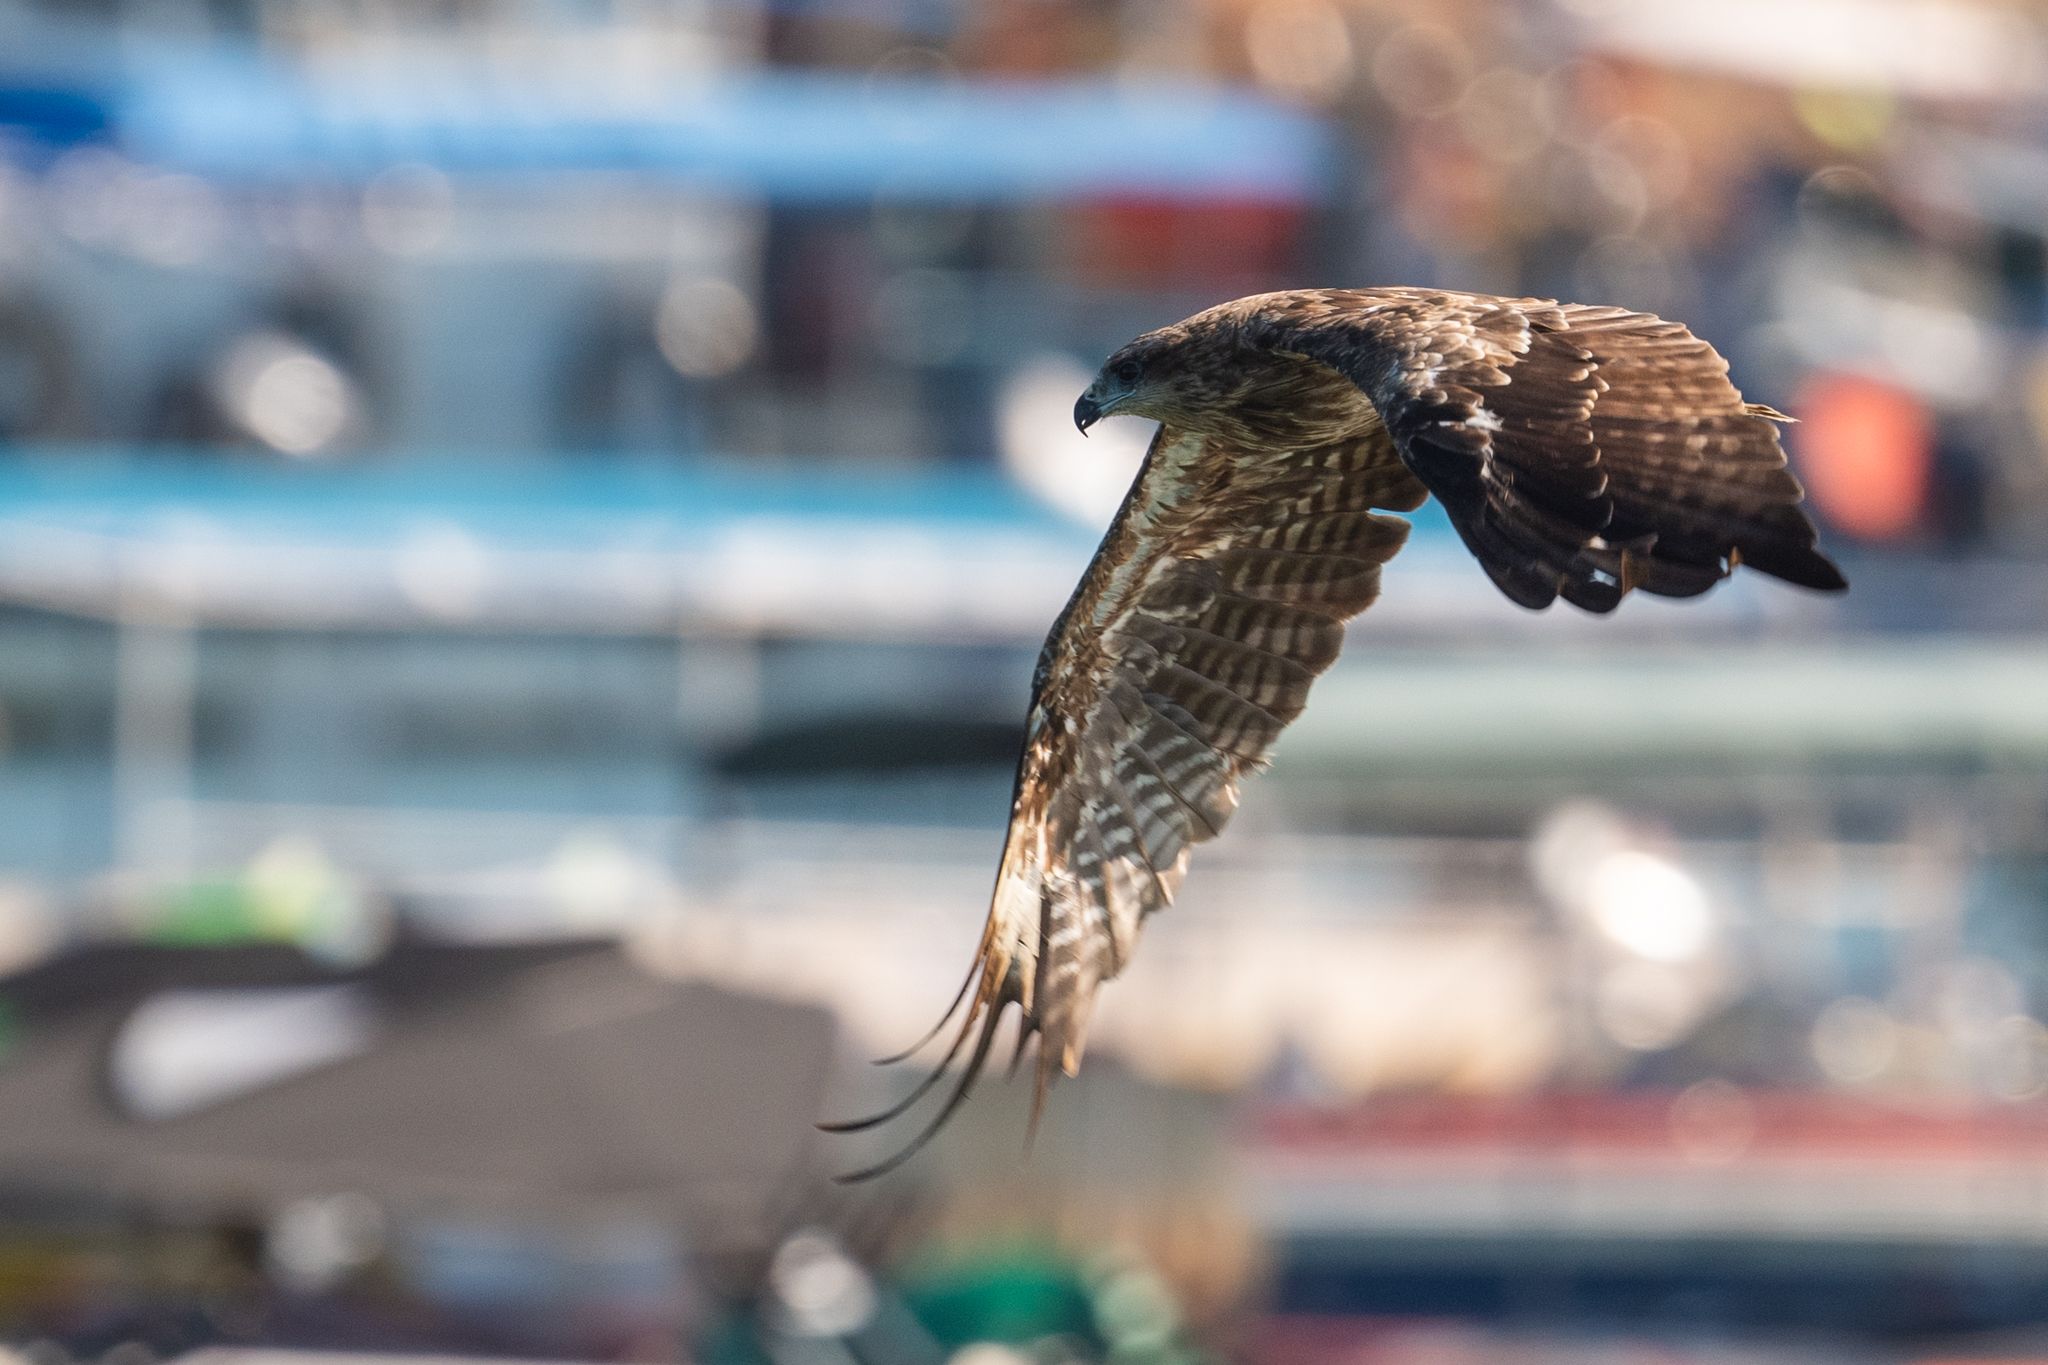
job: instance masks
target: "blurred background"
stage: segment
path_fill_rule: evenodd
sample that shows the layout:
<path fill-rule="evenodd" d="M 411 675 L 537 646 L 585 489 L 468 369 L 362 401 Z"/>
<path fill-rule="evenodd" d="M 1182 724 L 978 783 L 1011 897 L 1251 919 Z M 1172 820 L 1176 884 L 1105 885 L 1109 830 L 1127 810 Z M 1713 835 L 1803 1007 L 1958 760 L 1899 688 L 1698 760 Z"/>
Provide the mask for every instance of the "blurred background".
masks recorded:
<path fill-rule="evenodd" d="M 2048 50 L 2048 7 L 2016 0 L 31 0 L 0 0 L 0 1339 L 11 1365 L 263 1365 L 450 1356 L 596 1361 L 1406 1365 L 2048 1361 Z M 887 1103 L 916 1073 L 864 1064 L 917 1038 L 950 996 L 985 914 L 1034 651 L 1137 462 L 1144 423 L 1073 434 L 1070 405 L 1101 356 L 1136 332 L 1256 289 L 1405 282 L 1626 304 L 1683 318 L 1728 354 L 1745 395 L 1799 415 L 1787 443 L 1853 593 L 1821 599 L 1746 574 L 1704 600 L 1634 602 L 1610 620 L 1510 607 L 1430 510 L 1311 708 L 1103 1006 L 1087 1073 L 1061 1088 L 1027 1158 L 1020 1087 L 988 1082 L 949 1135 L 888 1183 L 834 1187 L 887 1139 L 824 1139 L 810 1124 Z"/>

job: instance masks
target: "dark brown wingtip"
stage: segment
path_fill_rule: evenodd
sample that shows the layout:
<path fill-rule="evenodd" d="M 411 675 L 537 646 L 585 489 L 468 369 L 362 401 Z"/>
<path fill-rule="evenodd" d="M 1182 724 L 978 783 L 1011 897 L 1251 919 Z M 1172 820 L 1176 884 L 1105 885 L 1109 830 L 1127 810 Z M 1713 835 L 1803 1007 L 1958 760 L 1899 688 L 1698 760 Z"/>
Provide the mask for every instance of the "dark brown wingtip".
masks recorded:
<path fill-rule="evenodd" d="M 1014 1078 L 1024 1057 L 1028 1047 L 1036 1032 L 1031 1021 L 1028 1017 L 1021 1021 L 1016 1037 L 1014 1048 L 1006 1069 L 1006 1080 Z"/>
<path fill-rule="evenodd" d="M 946 1052 L 920 1082 L 903 1098 L 875 1114 L 853 1120 L 821 1121 L 814 1125 L 821 1131 L 832 1133 L 850 1133 L 868 1130 L 898 1117 L 913 1107 L 937 1085 L 959 1053 L 973 1030 L 982 1006 L 977 1001 L 970 1009 Z M 958 1012 L 958 1000 L 941 1021 L 940 1028 Z"/>
<path fill-rule="evenodd" d="M 813 1125 L 818 1131 L 835 1134 L 847 1134 L 865 1131 L 886 1123 L 909 1110 L 931 1090 L 945 1073 L 944 1063 L 931 1071 L 901 1100 L 874 1114 L 851 1120 L 819 1120 Z"/>
<path fill-rule="evenodd" d="M 1059 1072 L 1053 1050 L 1048 1046 L 1045 1038 L 1041 1035 L 1035 1069 L 1032 1101 L 1024 1141 L 1024 1150 L 1028 1154 L 1035 1142 L 1042 1118 L 1048 1093 Z"/>
<path fill-rule="evenodd" d="M 1763 542 L 1746 545 L 1730 556 L 1731 564 L 1738 563 L 1796 586 L 1824 592 L 1842 592 L 1849 586 L 1845 576 L 1829 557 L 1809 545 Z"/>
<path fill-rule="evenodd" d="M 981 1024 L 974 1049 L 955 1087 L 937 1113 L 908 1143 L 884 1160 L 834 1177 L 834 1183 L 841 1185 L 859 1184 L 884 1176 L 906 1163 L 934 1138 L 968 1096 L 984 1068 L 1008 1000 L 1000 997 L 981 1017 Z M 910 1100 L 892 1108 L 888 1114 L 873 1121 L 877 1122 L 901 1112 L 922 1095 L 943 1072 L 943 1064 L 918 1089 Z M 975 1027 L 975 1016 L 970 1014 L 948 1055 L 949 1062 L 960 1041 Z M 865 1120 L 860 1126 L 873 1126 Z"/>
<path fill-rule="evenodd" d="M 1812 557 L 1815 562 L 1811 567 L 1810 579 L 1802 585 L 1822 591 L 1835 592 L 1847 591 L 1849 585 L 1848 581 L 1837 565 L 1828 557 L 1816 551 Z"/>

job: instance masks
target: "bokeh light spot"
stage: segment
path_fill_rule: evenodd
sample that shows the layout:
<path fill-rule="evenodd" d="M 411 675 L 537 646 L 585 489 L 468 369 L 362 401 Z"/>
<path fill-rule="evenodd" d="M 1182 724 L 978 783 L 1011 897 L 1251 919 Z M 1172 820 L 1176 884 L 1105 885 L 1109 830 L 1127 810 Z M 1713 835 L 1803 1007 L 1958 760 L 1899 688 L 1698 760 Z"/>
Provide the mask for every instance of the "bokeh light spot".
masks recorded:
<path fill-rule="evenodd" d="M 734 283 L 714 277 L 676 279 L 665 288 L 656 310 L 655 331 L 657 344 L 664 359 L 679 375 L 694 379 L 719 378 L 740 369 L 754 353 L 759 340 L 759 323 L 754 305 Z"/>
<path fill-rule="evenodd" d="M 1902 537 L 1917 527 L 1925 509 L 1932 464 L 1933 430 L 1931 414 L 1917 397 L 1894 385 L 1852 374 L 1822 374 L 1808 381 L 1797 404 L 1799 468 L 1816 506 L 1829 521 L 1850 533 L 1873 541 Z"/>

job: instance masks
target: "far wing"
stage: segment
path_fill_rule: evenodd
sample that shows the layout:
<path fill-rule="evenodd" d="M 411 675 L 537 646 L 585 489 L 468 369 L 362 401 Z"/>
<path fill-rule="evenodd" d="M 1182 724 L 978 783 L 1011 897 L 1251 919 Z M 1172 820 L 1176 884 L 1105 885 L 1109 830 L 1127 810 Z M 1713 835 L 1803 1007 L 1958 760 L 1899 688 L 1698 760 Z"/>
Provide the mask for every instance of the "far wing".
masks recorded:
<path fill-rule="evenodd" d="M 1127 964 L 1145 918 L 1171 902 L 1193 845 L 1216 835 L 1237 807 L 1239 779 L 1261 766 L 1282 729 L 1304 708 L 1311 683 L 1338 656 L 1345 621 L 1375 600 L 1382 566 L 1404 543 L 1409 524 L 1372 509 L 1412 510 L 1427 496 L 1380 430 L 1357 442 L 1292 452 L 1229 449 L 1194 435 L 1162 429 L 1104 542 L 1049 636 L 1038 667 L 1007 837 L 989 917 L 970 975 L 947 1018 L 966 1012 L 939 1067 L 899 1105 L 869 1119 L 827 1127 L 842 1131 L 870 1127 L 911 1110 L 964 1050 L 967 1066 L 932 1119 L 894 1157 L 845 1178 L 858 1180 L 894 1168 L 933 1135 L 965 1097 L 985 1064 L 1006 1006 L 1021 1010 L 1017 1055 L 1038 1038 L 1033 1122 L 1056 1070 L 1077 1070 L 1095 990 Z"/>
<path fill-rule="evenodd" d="M 1628 310 L 1435 291 L 1391 289 L 1315 292 L 1288 314 L 1266 320 L 1261 342 L 1308 356 L 1352 378 L 1376 404 L 1401 456 L 1444 505 L 1462 538 L 1503 592 L 1523 606 L 1542 608 L 1559 596 L 1591 611 L 1609 612 L 1632 587 L 1673 597 L 1703 593 L 1742 563 L 1807 588 L 1838 589 L 1846 585 L 1836 567 L 1815 549 L 1816 530 L 1798 505 L 1804 494 L 1786 466 L 1775 426 L 1784 416 L 1742 400 L 1719 353 L 1680 324 Z"/>

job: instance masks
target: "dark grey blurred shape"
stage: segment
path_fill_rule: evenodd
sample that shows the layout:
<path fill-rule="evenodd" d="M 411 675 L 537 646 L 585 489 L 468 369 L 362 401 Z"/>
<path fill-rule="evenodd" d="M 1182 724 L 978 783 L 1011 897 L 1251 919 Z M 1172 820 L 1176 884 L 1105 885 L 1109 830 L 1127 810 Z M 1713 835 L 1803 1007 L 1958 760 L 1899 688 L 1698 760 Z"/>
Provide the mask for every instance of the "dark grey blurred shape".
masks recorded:
<path fill-rule="evenodd" d="M 735 1236 L 764 1225 L 772 1196 L 802 1174 L 834 1041 L 828 1012 L 645 975 L 609 943 L 461 947 L 401 941 L 366 968 L 332 970 L 287 947 L 178 948 L 88 947 L 1 982 L 0 995 L 16 1021 L 16 1045 L 0 1065 L 0 1183 L 17 1191 L 85 1191 L 146 1206 L 235 1208 L 349 1190 L 410 1208 L 669 1214 Z M 109 1078 L 108 1055 L 137 1007 L 163 994 L 320 985 L 353 985 L 372 1003 L 381 1024 L 366 1051 L 172 1118 L 150 1121 L 124 1114 Z"/>
<path fill-rule="evenodd" d="M 77 437 L 84 427 L 79 401 L 76 344 L 61 316 L 43 300 L 27 294 L 12 292 L 0 283 L 0 441 Z"/>

